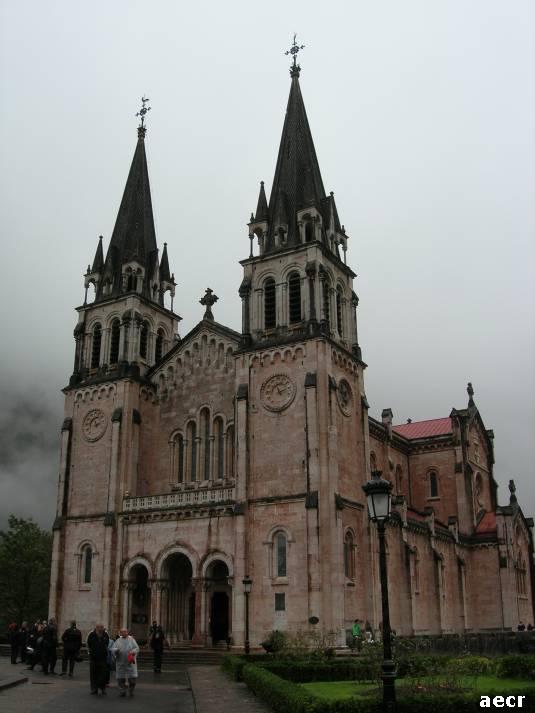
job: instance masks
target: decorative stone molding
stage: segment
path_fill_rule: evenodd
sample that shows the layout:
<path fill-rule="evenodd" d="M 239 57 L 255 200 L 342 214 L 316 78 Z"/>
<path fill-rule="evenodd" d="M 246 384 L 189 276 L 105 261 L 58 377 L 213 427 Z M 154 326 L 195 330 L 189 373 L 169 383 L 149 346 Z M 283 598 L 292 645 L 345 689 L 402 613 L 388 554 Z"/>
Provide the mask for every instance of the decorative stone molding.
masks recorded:
<path fill-rule="evenodd" d="M 108 420 L 104 412 L 100 409 L 91 409 L 86 415 L 82 424 L 82 430 L 85 440 L 89 442 L 95 442 L 103 436 L 107 428 Z"/>

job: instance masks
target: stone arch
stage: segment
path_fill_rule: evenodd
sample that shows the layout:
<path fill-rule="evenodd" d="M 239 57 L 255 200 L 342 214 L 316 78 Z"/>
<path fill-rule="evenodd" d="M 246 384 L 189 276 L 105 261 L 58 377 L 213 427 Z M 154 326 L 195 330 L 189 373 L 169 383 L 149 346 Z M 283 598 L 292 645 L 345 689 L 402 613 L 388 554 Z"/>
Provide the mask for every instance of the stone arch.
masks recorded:
<path fill-rule="evenodd" d="M 229 572 L 228 576 L 232 577 L 234 574 L 233 560 L 232 556 L 225 553 L 219 550 L 214 550 L 204 555 L 200 564 L 200 574 L 203 578 L 207 576 L 208 569 L 213 562 L 219 560 L 226 564 Z"/>
<path fill-rule="evenodd" d="M 137 555 L 131 559 L 126 562 L 123 567 L 123 581 L 127 581 L 130 577 L 130 573 L 133 568 L 138 565 L 144 566 L 147 570 L 149 579 L 153 579 L 153 566 L 150 560 L 145 556 L 141 555 Z"/>
<path fill-rule="evenodd" d="M 158 579 L 163 579 L 163 572 L 162 570 L 163 564 L 168 557 L 173 554 L 183 554 L 189 559 L 192 567 L 193 576 L 198 576 L 200 559 L 198 554 L 192 547 L 185 543 L 177 542 L 164 549 L 158 554 L 154 567 L 154 571 Z"/>

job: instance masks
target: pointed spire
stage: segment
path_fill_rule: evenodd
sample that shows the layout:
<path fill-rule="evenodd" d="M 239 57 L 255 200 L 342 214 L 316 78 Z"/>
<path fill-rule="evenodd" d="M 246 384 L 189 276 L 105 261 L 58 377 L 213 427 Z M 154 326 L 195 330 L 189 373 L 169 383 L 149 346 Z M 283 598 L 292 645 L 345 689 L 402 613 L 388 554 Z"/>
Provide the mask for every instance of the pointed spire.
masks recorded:
<path fill-rule="evenodd" d="M 255 222 L 259 222 L 268 220 L 268 216 L 269 214 L 267 201 L 264 186 L 264 181 L 260 181 L 260 189 L 256 213 L 254 217 Z"/>
<path fill-rule="evenodd" d="M 138 128 L 138 139 L 133 158 L 105 262 L 105 274 L 112 279 L 114 292 L 120 291 L 122 267 L 125 263 L 135 261 L 145 269 L 144 293 L 150 296 L 149 283 L 157 258 L 157 249 L 144 137 L 147 129 L 142 123 Z"/>
<path fill-rule="evenodd" d="M 297 221 L 297 211 L 306 206 L 315 205 L 318 211 L 322 211 L 322 202 L 326 196 L 309 124 L 299 83 L 299 65 L 295 62 L 296 52 L 289 51 L 294 55 L 291 85 L 269 205 L 269 215 L 275 217 L 283 211 L 287 213 L 289 219 L 288 228 L 287 245 L 297 244 L 299 240 Z M 272 224 L 271 231 L 277 227 Z"/>
<path fill-rule="evenodd" d="M 91 270 L 91 273 L 101 273 L 104 263 L 103 248 L 103 237 L 104 236 L 100 235 Z"/>
<path fill-rule="evenodd" d="M 169 265 L 167 250 L 167 244 L 165 241 L 162 256 L 160 263 L 160 279 L 163 283 L 165 281 L 167 282 L 171 282 L 171 279 Z"/>

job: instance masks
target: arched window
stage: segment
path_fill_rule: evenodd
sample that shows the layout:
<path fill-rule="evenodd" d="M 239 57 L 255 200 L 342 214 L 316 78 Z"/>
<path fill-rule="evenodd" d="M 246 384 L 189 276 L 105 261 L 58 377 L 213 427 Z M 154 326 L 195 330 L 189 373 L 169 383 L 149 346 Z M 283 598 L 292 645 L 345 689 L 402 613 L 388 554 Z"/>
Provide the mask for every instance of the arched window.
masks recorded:
<path fill-rule="evenodd" d="M 301 281 L 298 272 L 292 272 L 289 277 L 288 283 L 289 291 L 289 320 L 290 324 L 300 322 L 301 320 Z"/>
<path fill-rule="evenodd" d="M 307 221 L 305 225 L 305 243 L 309 243 L 313 241 L 313 226 L 312 221 L 308 220 Z"/>
<path fill-rule="evenodd" d="M 376 456 L 374 452 L 371 452 L 370 457 L 370 469 L 371 473 L 372 473 L 377 470 L 377 461 Z"/>
<path fill-rule="evenodd" d="M 148 344 L 149 326 L 147 321 L 143 321 L 140 332 L 140 354 L 141 358 L 147 359 L 148 348 Z"/>
<path fill-rule="evenodd" d="M 420 561 L 418 549 L 414 547 L 414 588 L 416 593 L 418 593 L 420 588 Z"/>
<path fill-rule="evenodd" d="M 130 270 L 129 270 L 127 274 L 127 291 L 136 291 L 137 287 L 137 278 L 135 274 Z"/>
<path fill-rule="evenodd" d="M 227 457 L 226 473 L 228 478 L 234 478 L 234 461 L 235 457 L 234 444 L 234 426 L 230 425 L 227 429 L 226 440 L 226 459 Z"/>
<path fill-rule="evenodd" d="M 287 542 L 286 535 L 282 532 L 278 532 L 275 536 L 275 571 L 277 577 L 287 577 Z"/>
<path fill-rule="evenodd" d="M 180 434 L 175 437 L 175 443 L 177 462 L 177 470 L 178 482 L 180 483 L 184 482 L 184 438 Z"/>
<path fill-rule="evenodd" d="M 98 368 L 100 364 L 100 353 L 101 349 L 102 333 L 101 324 L 97 323 L 93 329 L 92 343 L 91 362 L 91 368 Z"/>
<path fill-rule="evenodd" d="M 160 361 L 163 355 L 163 351 L 164 333 L 162 329 L 158 329 L 155 346 L 155 360 L 156 362 Z"/>
<path fill-rule="evenodd" d="M 354 557 L 354 537 L 352 531 L 347 531 L 344 540 L 344 572 L 346 577 L 353 580 L 355 576 Z"/>
<path fill-rule="evenodd" d="M 203 454 L 203 461 L 202 465 L 203 477 L 204 480 L 210 480 L 210 416 L 208 408 L 202 408 L 200 415 L 200 425 L 202 438 Z"/>
<path fill-rule="evenodd" d="M 190 481 L 196 481 L 197 456 L 196 429 L 195 422 L 190 422 L 188 425 L 187 436 L 189 452 L 189 461 Z"/>
<path fill-rule="evenodd" d="M 438 476 L 437 472 L 433 470 L 428 473 L 429 487 L 429 498 L 439 498 Z"/>
<path fill-rule="evenodd" d="M 120 322 L 118 318 L 112 321 L 111 329 L 110 350 L 110 354 L 109 363 L 113 365 L 118 363 L 119 356 L 120 334 Z"/>
<path fill-rule="evenodd" d="M 264 284 L 264 325 L 265 329 L 273 329 L 276 325 L 276 304 L 275 281 L 273 278 L 268 278 Z"/>
<path fill-rule="evenodd" d="M 330 285 L 328 279 L 324 278 L 322 282 L 322 290 L 323 312 L 323 317 L 326 322 L 330 322 Z"/>
<path fill-rule="evenodd" d="M 92 559 L 93 553 L 90 545 L 84 545 L 82 552 L 82 579 L 81 577 L 82 584 L 90 584 L 92 577 Z"/>
<path fill-rule="evenodd" d="M 337 327 L 338 333 L 340 337 L 343 337 L 343 324 L 342 301 L 342 293 L 339 287 L 336 292 L 336 307 Z"/>
<path fill-rule="evenodd" d="M 214 452 L 215 462 L 214 466 L 215 472 L 215 478 L 220 480 L 224 478 L 224 437 L 223 422 L 221 417 L 216 417 L 214 421 L 214 446 L 215 450 Z"/>

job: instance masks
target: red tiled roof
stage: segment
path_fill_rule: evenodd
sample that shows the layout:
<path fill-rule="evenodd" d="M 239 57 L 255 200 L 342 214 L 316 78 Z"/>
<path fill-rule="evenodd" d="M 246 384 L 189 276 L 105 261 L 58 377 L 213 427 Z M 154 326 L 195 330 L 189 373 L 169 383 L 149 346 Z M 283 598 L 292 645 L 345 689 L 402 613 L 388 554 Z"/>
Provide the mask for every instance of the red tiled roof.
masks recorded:
<path fill-rule="evenodd" d="M 477 527 L 476 532 L 479 534 L 484 534 L 494 532 L 496 531 L 496 514 L 493 512 L 487 512 L 482 518 Z"/>
<path fill-rule="evenodd" d="M 434 419 L 410 423 L 401 424 L 393 427 L 394 432 L 408 439 L 416 439 L 444 435 L 452 433 L 452 425 L 450 416 L 445 418 Z"/>

